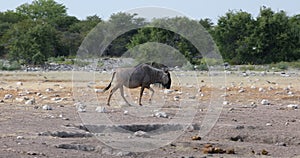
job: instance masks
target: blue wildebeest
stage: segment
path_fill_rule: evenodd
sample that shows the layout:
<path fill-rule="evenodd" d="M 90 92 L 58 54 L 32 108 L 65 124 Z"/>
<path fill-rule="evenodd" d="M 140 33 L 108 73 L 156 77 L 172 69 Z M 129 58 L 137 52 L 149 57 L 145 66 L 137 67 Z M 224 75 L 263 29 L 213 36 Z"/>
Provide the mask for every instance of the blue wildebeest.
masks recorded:
<path fill-rule="evenodd" d="M 127 87 L 128 88 L 136 88 L 141 87 L 139 101 L 139 105 L 142 105 L 141 101 L 143 93 L 145 88 L 149 89 L 152 93 L 150 98 L 149 100 L 150 102 L 153 96 L 154 92 L 154 91 L 150 86 L 151 84 L 160 83 L 163 87 L 164 88 L 170 89 L 171 83 L 171 79 L 170 74 L 167 69 L 162 69 L 156 68 L 150 65 L 154 65 L 153 64 L 146 64 L 140 64 L 132 68 L 120 68 L 115 71 L 109 84 L 104 90 L 104 92 L 108 90 L 110 88 L 112 83 L 114 79 L 116 76 L 116 80 L 115 84 L 116 84 L 111 90 L 107 101 L 107 105 L 109 106 L 111 97 L 116 90 L 120 89 L 120 92 L 122 97 L 127 104 L 130 105 L 124 96 L 124 91 L 123 86 Z"/>

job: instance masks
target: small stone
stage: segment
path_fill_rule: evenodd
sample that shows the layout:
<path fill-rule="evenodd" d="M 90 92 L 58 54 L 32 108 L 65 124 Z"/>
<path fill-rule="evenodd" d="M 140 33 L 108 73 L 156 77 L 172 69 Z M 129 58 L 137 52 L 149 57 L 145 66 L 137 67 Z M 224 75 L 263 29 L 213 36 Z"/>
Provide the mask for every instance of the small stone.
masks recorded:
<path fill-rule="evenodd" d="M 266 123 L 266 126 L 272 126 L 272 124 L 270 123 Z"/>
<path fill-rule="evenodd" d="M 285 126 L 288 126 L 289 124 L 289 122 L 287 122 L 286 121 Z"/>
<path fill-rule="evenodd" d="M 52 101 L 61 101 L 63 99 L 59 97 L 54 97 L 56 98 L 51 98 Z"/>
<path fill-rule="evenodd" d="M 86 108 L 85 110 L 86 106 L 87 105 L 85 105 L 80 102 L 75 103 L 74 104 L 76 107 L 78 112 L 86 112 Z"/>
<path fill-rule="evenodd" d="M 267 152 L 264 148 L 261 152 L 262 155 L 268 155 L 268 150 Z"/>
<path fill-rule="evenodd" d="M 14 96 L 11 94 L 6 94 L 4 97 L 4 99 L 10 99 Z"/>
<path fill-rule="evenodd" d="M 233 148 L 232 149 L 228 149 L 226 150 L 226 154 L 235 154 L 235 152 Z"/>
<path fill-rule="evenodd" d="M 52 92 L 55 91 L 51 88 L 48 88 L 44 91 L 48 92 Z"/>
<path fill-rule="evenodd" d="M 35 103 L 35 99 L 33 98 L 34 99 L 27 100 L 25 103 L 25 104 L 30 105 L 36 104 Z"/>
<path fill-rule="evenodd" d="M 262 106 L 263 105 L 270 105 L 270 102 L 268 100 L 264 99 L 261 101 Z"/>
<path fill-rule="evenodd" d="M 286 108 L 294 109 L 298 109 L 299 106 L 296 104 L 290 104 L 286 106 L 288 107 Z"/>
<path fill-rule="evenodd" d="M 154 116 L 160 118 L 160 117 L 164 118 L 168 118 L 168 115 L 164 112 L 157 112 L 157 114 L 156 112 Z"/>
<path fill-rule="evenodd" d="M 234 128 L 237 129 L 244 129 L 244 125 L 238 125 Z"/>
<path fill-rule="evenodd" d="M 259 88 L 259 92 L 264 92 L 264 88 Z"/>
<path fill-rule="evenodd" d="M 174 91 L 173 90 L 165 89 L 164 92 L 166 94 L 170 94 Z"/>
<path fill-rule="evenodd" d="M 227 101 L 223 101 L 223 105 L 228 105 L 230 103 Z"/>
<path fill-rule="evenodd" d="M 25 138 L 22 136 L 17 136 L 17 138 L 18 140 L 23 139 Z"/>
<path fill-rule="evenodd" d="M 17 82 L 16 85 L 18 86 L 22 86 L 24 84 L 21 82 Z"/>
<path fill-rule="evenodd" d="M 192 136 L 191 139 L 194 140 L 201 140 L 201 137 L 199 136 Z"/>
<path fill-rule="evenodd" d="M 136 137 L 150 138 L 150 134 L 149 136 L 146 132 L 140 130 L 140 131 L 135 132 L 134 135 Z"/>
<path fill-rule="evenodd" d="M 106 113 L 107 112 L 106 108 L 101 106 L 102 107 L 97 107 L 95 111 L 98 112 L 102 113 Z"/>
<path fill-rule="evenodd" d="M 14 99 L 18 102 L 23 102 L 24 100 L 24 98 L 16 98 Z"/>
<path fill-rule="evenodd" d="M 128 111 L 126 109 L 123 114 L 126 115 L 128 115 Z"/>
<path fill-rule="evenodd" d="M 174 96 L 174 101 L 179 101 L 179 96 Z"/>
<path fill-rule="evenodd" d="M 245 91 L 245 90 L 243 88 L 238 91 L 240 93 L 246 92 Z"/>
<path fill-rule="evenodd" d="M 276 143 L 275 145 L 280 146 L 287 146 L 286 143 L 282 142 L 278 142 L 280 143 Z"/>
<path fill-rule="evenodd" d="M 45 105 L 41 108 L 44 110 L 53 110 L 51 106 L 47 105 Z"/>
<path fill-rule="evenodd" d="M 100 93 L 105 92 L 101 89 L 94 89 L 95 93 Z"/>

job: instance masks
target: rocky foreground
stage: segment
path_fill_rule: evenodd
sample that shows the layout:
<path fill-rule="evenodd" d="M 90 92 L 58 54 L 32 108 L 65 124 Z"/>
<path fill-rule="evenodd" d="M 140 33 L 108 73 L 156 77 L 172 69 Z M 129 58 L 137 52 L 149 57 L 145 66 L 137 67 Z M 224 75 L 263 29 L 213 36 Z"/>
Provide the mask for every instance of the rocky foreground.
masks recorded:
<path fill-rule="evenodd" d="M 136 104 L 132 107 L 121 106 L 119 94 L 115 94 L 114 102 L 111 107 L 104 106 L 108 93 L 99 93 L 96 89 L 101 89 L 107 85 L 111 77 L 110 72 L 97 72 L 95 82 L 86 81 L 82 82 L 82 89 L 90 88 L 97 97 L 97 105 L 88 104 L 74 100 L 74 94 L 72 80 L 72 72 L 52 72 L 37 71 L 33 72 L 2 72 L 0 76 L 1 80 L 0 87 L 0 102 L 1 142 L 0 157 L 295 157 L 300 155 L 300 117 L 299 113 L 300 95 L 299 74 L 293 72 L 286 75 L 280 73 L 240 72 L 226 73 L 226 86 L 210 77 L 218 77 L 218 74 L 210 75 L 205 72 L 192 72 L 176 71 L 172 72 L 174 83 L 171 90 L 165 91 L 155 86 L 156 93 L 154 103 L 140 107 Z M 173 140 L 154 149 L 142 152 L 136 152 L 131 149 L 131 145 L 126 145 L 128 150 L 123 150 L 110 147 L 117 144 L 118 140 L 125 139 L 142 142 L 155 139 L 162 132 L 155 135 L 151 131 L 159 128 L 163 124 L 170 124 L 162 131 L 169 132 L 169 138 Z M 201 124 L 206 115 L 214 93 L 221 91 L 223 99 L 221 113 L 212 129 L 207 135 L 200 137 Z M 194 114 L 189 125 L 185 127 L 169 123 L 173 120 L 181 119 L 181 115 L 176 114 L 184 108 L 193 110 Z M 97 118 L 103 115 L 114 123 L 105 123 L 101 126 L 96 125 Z M 126 91 L 126 97 L 130 97 L 134 104 L 138 95 L 138 90 Z M 115 132 L 113 124 L 130 132 L 124 133 Z M 145 101 L 150 93 L 145 92 Z M 164 98 L 163 107 L 160 99 Z M 89 120 L 85 120 L 90 116 L 94 117 Z M 104 139 L 111 136 L 110 140 Z M 179 137 L 175 137 L 178 133 Z"/>

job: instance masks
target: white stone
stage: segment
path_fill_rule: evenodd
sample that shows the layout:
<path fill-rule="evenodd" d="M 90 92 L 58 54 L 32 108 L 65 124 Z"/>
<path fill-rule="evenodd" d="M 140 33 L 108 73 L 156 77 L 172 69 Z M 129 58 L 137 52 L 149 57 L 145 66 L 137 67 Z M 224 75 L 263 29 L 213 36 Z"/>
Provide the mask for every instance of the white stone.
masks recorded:
<path fill-rule="evenodd" d="M 101 106 L 101 107 L 98 106 L 95 111 L 98 112 L 102 113 L 106 113 L 107 112 L 106 108 Z"/>
<path fill-rule="evenodd" d="M 259 92 L 264 92 L 264 88 L 259 88 Z"/>
<path fill-rule="evenodd" d="M 52 92 L 55 91 L 51 88 L 48 88 L 44 91 L 48 92 Z"/>
<path fill-rule="evenodd" d="M 22 136 L 17 136 L 17 138 L 18 140 L 23 139 L 25 138 Z"/>
<path fill-rule="evenodd" d="M 101 89 L 94 89 L 95 93 L 102 93 L 104 91 Z"/>
<path fill-rule="evenodd" d="M 268 100 L 264 99 L 261 101 L 262 106 L 263 105 L 269 105 L 270 103 Z"/>
<path fill-rule="evenodd" d="M 126 115 L 128 115 L 128 111 L 126 109 L 123 114 Z"/>
<path fill-rule="evenodd" d="M 295 104 L 290 104 L 286 106 L 288 107 L 286 108 L 297 109 L 299 108 L 299 105 Z"/>
<path fill-rule="evenodd" d="M 137 137 L 150 138 L 150 134 L 149 136 L 146 132 L 140 130 L 140 131 L 135 132 L 134 135 L 135 136 Z"/>
<path fill-rule="evenodd" d="M 23 102 L 24 100 L 24 98 L 16 98 L 14 99 L 18 102 Z"/>
<path fill-rule="evenodd" d="M 223 105 L 228 105 L 230 103 L 227 101 L 223 101 Z"/>
<path fill-rule="evenodd" d="M 52 110 L 52 107 L 48 105 L 45 105 L 41 108 L 44 110 Z"/>
<path fill-rule="evenodd" d="M 85 110 L 86 106 L 87 105 L 85 105 L 80 102 L 75 103 L 74 104 L 76 107 L 78 112 L 86 112 L 86 108 Z"/>
<path fill-rule="evenodd" d="M 24 84 L 21 82 L 17 82 L 17 84 L 16 82 L 17 86 L 22 86 Z"/>
<path fill-rule="evenodd" d="M 10 99 L 14 96 L 11 94 L 6 94 L 4 97 L 4 99 Z"/>
<path fill-rule="evenodd" d="M 154 116 L 160 118 L 160 117 L 164 118 L 168 118 L 168 115 L 164 112 L 156 112 Z"/>
<path fill-rule="evenodd" d="M 165 89 L 164 92 L 166 94 L 170 94 L 174 91 L 173 90 Z"/>
<path fill-rule="evenodd" d="M 30 105 L 36 104 L 35 103 L 35 99 L 33 98 L 34 99 L 30 99 L 25 102 L 25 104 Z"/>
<path fill-rule="evenodd" d="M 272 126 L 272 124 L 270 123 L 266 123 L 266 126 Z"/>
<path fill-rule="evenodd" d="M 179 96 L 174 96 L 174 101 L 179 101 Z"/>

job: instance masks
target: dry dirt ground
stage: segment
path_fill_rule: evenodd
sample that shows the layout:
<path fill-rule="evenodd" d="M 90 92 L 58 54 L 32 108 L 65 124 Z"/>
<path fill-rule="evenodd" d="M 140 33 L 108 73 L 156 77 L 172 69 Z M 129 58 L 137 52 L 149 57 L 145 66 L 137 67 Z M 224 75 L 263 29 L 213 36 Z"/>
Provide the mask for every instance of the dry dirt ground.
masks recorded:
<path fill-rule="evenodd" d="M 300 73 L 298 72 L 285 76 L 279 73 L 271 73 L 263 74 L 259 72 L 244 74 L 237 72 L 222 74 L 202 72 L 172 72 L 173 81 L 171 91 L 164 91 L 154 86 L 155 93 L 152 105 L 146 101 L 150 94 L 146 90 L 143 99 L 144 106 L 139 107 L 136 103 L 139 90 L 125 90 L 126 96 L 133 103 L 132 107 L 122 106 L 123 102 L 118 93 L 114 94 L 110 108 L 106 106 L 105 113 L 96 112 L 95 108 L 100 105 L 104 108 L 108 92 L 95 94 L 97 99 L 83 104 L 98 103 L 95 105 L 86 107 L 86 112 L 78 112 L 75 104 L 77 99 L 72 94 L 82 92 L 80 98 L 94 99 L 83 91 L 79 89 L 103 89 L 109 82 L 111 78 L 111 73 L 93 73 L 95 79 L 87 77 L 87 72 L 82 72 L 80 80 L 72 84 L 72 79 L 78 79 L 69 72 L 0 72 L 0 79 L 0 141 L 0 157 L 117 157 L 300 157 L 300 115 L 299 111 L 300 97 Z M 114 135 L 115 133 L 109 133 L 94 135 L 87 131 L 83 124 L 96 125 L 100 115 L 110 119 L 109 124 L 166 124 L 177 119 L 183 122 L 185 116 L 193 118 L 189 121 L 195 128 L 181 129 L 167 135 L 174 136 L 172 141 L 155 149 L 145 152 L 132 152 L 130 143 L 125 144 L 127 151 L 109 147 L 100 141 L 102 136 L 109 136 L 121 139 L 122 135 Z M 221 114 L 214 116 L 218 119 L 208 134 L 201 136 L 201 140 L 192 140 L 192 137 L 198 136 L 204 119 L 209 111 L 209 106 L 214 104 L 222 105 Z M 167 113 L 168 118 L 154 117 L 150 115 L 156 108 Z M 177 110 L 186 108 L 195 115 L 184 114 L 176 115 Z M 139 141 L 150 140 L 156 136 L 138 138 Z M 288 105 L 298 105 L 298 109 L 289 108 Z M 110 140 L 103 141 L 109 145 L 115 142 Z M 150 108 L 145 114 L 136 113 Z M 52 110 L 44 110 L 46 104 Z M 72 86 L 77 86 L 75 92 Z M 34 98 L 34 102 L 27 102 Z M 131 135 L 129 139 L 136 136 Z"/>

